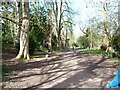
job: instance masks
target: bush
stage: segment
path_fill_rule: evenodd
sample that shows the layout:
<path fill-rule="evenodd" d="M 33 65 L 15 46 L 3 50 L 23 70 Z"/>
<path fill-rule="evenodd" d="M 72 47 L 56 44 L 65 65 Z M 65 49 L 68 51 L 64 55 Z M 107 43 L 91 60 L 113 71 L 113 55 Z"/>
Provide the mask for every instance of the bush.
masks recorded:
<path fill-rule="evenodd" d="M 89 41 L 87 37 L 85 36 L 80 36 L 77 41 L 77 43 L 81 48 L 85 48 L 89 47 L 90 43 L 89 45 Z"/>
<path fill-rule="evenodd" d="M 37 45 L 36 38 L 31 32 L 29 35 L 29 52 L 31 56 L 33 54 L 35 50 Z"/>
<path fill-rule="evenodd" d="M 47 53 L 48 51 L 48 49 L 41 45 L 40 44 L 39 50 Z"/>
<path fill-rule="evenodd" d="M 55 50 L 59 50 L 59 48 L 57 46 L 57 38 L 55 34 L 53 32 L 52 35 L 52 49 Z"/>
<path fill-rule="evenodd" d="M 8 49 L 7 48 L 8 43 L 9 44 L 13 44 L 13 39 L 11 35 L 12 34 L 6 34 L 8 35 L 4 35 L 2 38 L 2 50 Z"/>
<path fill-rule="evenodd" d="M 55 46 L 52 47 L 53 50 L 60 50 L 60 48 L 55 45 Z"/>
<path fill-rule="evenodd" d="M 117 53 L 118 52 L 120 55 L 120 31 L 118 30 L 114 36 L 113 43 L 113 47 Z"/>
<path fill-rule="evenodd" d="M 11 35 L 12 34 L 8 34 L 4 36 L 3 35 L 3 39 L 2 37 L 3 44 L 9 44 L 7 43 L 12 44 L 13 43 L 13 39 Z"/>
<path fill-rule="evenodd" d="M 76 43 L 73 43 L 72 46 L 78 47 L 80 46 Z"/>

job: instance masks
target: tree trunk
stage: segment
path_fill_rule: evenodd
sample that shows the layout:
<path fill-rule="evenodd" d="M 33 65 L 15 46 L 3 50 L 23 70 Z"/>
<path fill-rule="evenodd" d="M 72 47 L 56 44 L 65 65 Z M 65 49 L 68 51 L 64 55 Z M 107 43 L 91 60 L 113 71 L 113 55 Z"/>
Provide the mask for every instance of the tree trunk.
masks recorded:
<path fill-rule="evenodd" d="M 54 4 L 53 4 L 53 11 L 55 16 L 55 23 L 56 23 L 56 32 L 57 32 L 57 47 L 59 47 L 59 45 L 58 42 L 60 41 L 58 40 L 58 31 L 59 31 L 58 16 L 59 14 L 58 13 L 59 11 L 58 11 L 58 4 L 57 4 L 57 0 L 55 0 L 55 7 L 54 7 Z M 56 8 L 54 9 L 54 8 Z"/>
<path fill-rule="evenodd" d="M 67 38 L 68 34 L 68 31 L 66 27 L 66 36 L 65 43 L 65 47 L 67 47 L 67 42 L 68 36 Z"/>
<path fill-rule="evenodd" d="M 90 26 L 90 49 L 94 48 L 93 47 L 93 43 L 92 36 L 92 28 Z"/>
<path fill-rule="evenodd" d="M 61 24 L 63 13 L 62 14 L 63 1 L 61 0 L 60 3 L 60 17 L 59 21 L 59 25 L 58 29 L 59 27 L 58 32 L 58 47 L 61 48 L 61 36 L 62 24 Z"/>
<path fill-rule="evenodd" d="M 59 50 L 61 47 L 61 42 L 60 44 L 61 39 L 60 32 L 58 35 L 58 44 Z"/>
<path fill-rule="evenodd" d="M 52 12 L 49 8 L 48 10 L 48 40 L 47 38 L 48 42 L 47 40 L 48 44 L 47 42 L 48 46 L 47 44 L 48 48 L 48 51 L 51 52 L 52 50 L 52 41 L 51 43 L 52 37 Z"/>
<path fill-rule="evenodd" d="M 22 58 L 30 60 L 28 59 L 30 59 L 29 54 L 29 34 L 28 36 L 29 28 L 29 17 L 30 19 L 29 10 L 29 2 L 25 2 L 25 0 L 22 0 L 22 9 L 23 13 L 22 14 L 23 18 L 22 23 L 22 29 L 20 35 L 20 48 L 19 53 L 16 58 L 18 59 Z"/>
<path fill-rule="evenodd" d="M 14 27 L 14 45 L 17 45 L 19 43 L 20 33 L 20 29 L 19 25 L 15 24 Z M 15 10 L 16 13 L 15 14 L 16 22 L 20 22 L 20 2 L 16 2 L 16 12 Z"/>
<path fill-rule="evenodd" d="M 103 36 L 104 34 L 103 39 L 103 45 L 107 45 L 108 47 L 109 42 L 107 32 L 107 18 L 108 14 L 107 13 L 108 7 L 106 1 L 103 6 L 104 12 L 104 25 Z"/>

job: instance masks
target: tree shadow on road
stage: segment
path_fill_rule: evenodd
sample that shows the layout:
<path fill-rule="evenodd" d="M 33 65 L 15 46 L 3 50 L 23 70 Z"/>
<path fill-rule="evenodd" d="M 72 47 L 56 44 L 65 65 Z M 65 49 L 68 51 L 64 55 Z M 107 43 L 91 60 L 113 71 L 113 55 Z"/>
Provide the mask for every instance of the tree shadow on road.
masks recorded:
<path fill-rule="evenodd" d="M 80 79 L 82 79 L 82 81 L 84 81 L 93 77 L 96 77 L 96 74 L 92 71 L 97 68 L 98 68 L 98 64 L 102 63 L 103 62 L 108 59 L 110 58 L 104 58 L 102 59 L 98 62 L 92 65 L 88 66 L 85 70 L 80 72 L 73 76 L 69 78 L 63 82 L 56 85 L 51 88 L 63 88 L 61 87 L 65 88 L 70 87 L 71 84 L 77 85 L 74 87 L 82 87 L 80 86 L 76 86 L 80 83 Z"/>
<path fill-rule="evenodd" d="M 39 69 L 39 72 L 30 73 L 26 75 L 16 76 L 18 77 L 9 78 L 8 81 L 15 80 L 17 82 L 18 79 L 27 78 L 31 77 L 32 76 L 41 77 L 41 82 L 38 83 L 30 86 L 25 86 L 28 87 L 24 89 L 35 89 L 39 88 L 43 85 L 49 83 L 55 82 L 59 79 L 71 72 L 78 72 L 73 75 L 69 76 L 71 77 L 65 77 L 67 78 L 63 81 L 59 83 L 57 83 L 51 88 L 67 88 L 73 85 L 76 87 L 80 87 L 83 85 L 80 83 L 84 83 L 87 80 L 94 77 L 97 77 L 96 73 L 93 71 L 97 68 L 100 68 L 99 64 L 107 60 L 109 60 L 109 58 L 103 58 L 97 62 L 95 63 L 89 60 L 87 60 L 83 62 L 81 62 L 81 59 L 85 57 L 89 57 L 87 58 L 89 59 L 90 54 L 84 53 L 77 53 L 77 55 L 72 55 L 71 51 L 70 53 L 65 53 L 58 55 L 57 56 L 57 57 L 49 59 L 44 59 L 36 61 L 29 62 L 25 63 L 20 63 L 13 65 L 15 67 L 15 71 L 20 72 L 28 70 L 28 69 L 32 71 L 32 69 Z M 69 65 L 64 66 L 64 63 L 73 61 L 74 64 L 75 60 L 79 60 L 77 62 L 77 64 Z M 77 68 L 73 68 L 76 66 L 78 66 Z M 57 74 L 57 73 L 62 73 L 58 75 Z M 46 76 L 47 76 L 47 78 L 43 77 Z M 103 67 L 101 68 L 105 68 L 107 67 Z M 96 58 L 91 58 L 94 59 Z M 107 68 L 109 68 L 108 66 Z M 84 66 L 85 65 L 87 66 Z M 81 67 L 82 66 L 84 67 Z M 82 70 L 84 71 L 81 71 Z M 32 80 L 31 81 L 32 83 Z"/>
<path fill-rule="evenodd" d="M 96 73 L 92 71 L 97 68 L 101 68 L 97 65 L 99 64 L 109 59 L 110 58 L 102 58 L 101 60 L 96 63 L 93 64 L 89 66 L 85 69 L 84 70 L 79 72 L 73 76 L 56 85 L 51 88 L 67 88 L 71 86 L 71 85 L 75 85 L 75 87 L 79 87 L 77 88 L 81 87 L 80 83 L 85 81 L 91 78 L 96 77 L 97 77 Z M 28 89 L 32 89 L 35 88 L 33 89 L 40 87 L 41 84 L 42 86 L 42 84 L 50 82 L 52 80 L 48 80 L 44 82 L 33 86 L 26 88 Z M 54 80 L 62 76 L 59 76 L 59 77 L 52 79 Z"/>

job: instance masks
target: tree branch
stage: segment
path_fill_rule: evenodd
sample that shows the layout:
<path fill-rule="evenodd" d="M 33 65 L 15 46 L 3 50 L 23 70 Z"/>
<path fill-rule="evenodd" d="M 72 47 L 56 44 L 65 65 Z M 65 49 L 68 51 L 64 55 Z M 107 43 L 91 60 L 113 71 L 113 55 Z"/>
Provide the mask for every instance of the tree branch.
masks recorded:
<path fill-rule="evenodd" d="M 21 26 L 23 25 L 19 23 L 14 20 L 11 19 L 7 17 L 3 16 L 0 15 L 1 18 L 8 20 L 20 26 Z"/>

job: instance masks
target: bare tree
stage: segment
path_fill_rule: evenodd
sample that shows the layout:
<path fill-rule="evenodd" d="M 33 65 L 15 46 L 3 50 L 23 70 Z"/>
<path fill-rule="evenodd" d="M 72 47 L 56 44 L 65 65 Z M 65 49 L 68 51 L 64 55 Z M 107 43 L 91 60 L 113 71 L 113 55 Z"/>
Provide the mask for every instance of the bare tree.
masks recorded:
<path fill-rule="evenodd" d="M 62 19 L 64 18 L 66 12 L 67 12 L 66 16 L 68 16 L 72 13 L 73 13 L 71 8 L 69 6 L 67 1 L 65 0 L 60 0 L 59 4 L 58 1 L 58 0 L 53 1 L 53 0 L 52 1 L 52 7 L 55 19 L 55 23 L 57 35 L 57 45 L 60 49 L 61 47 L 61 33 L 63 28 L 63 24 L 66 22 L 72 23 L 70 21 L 66 21 Z"/>

